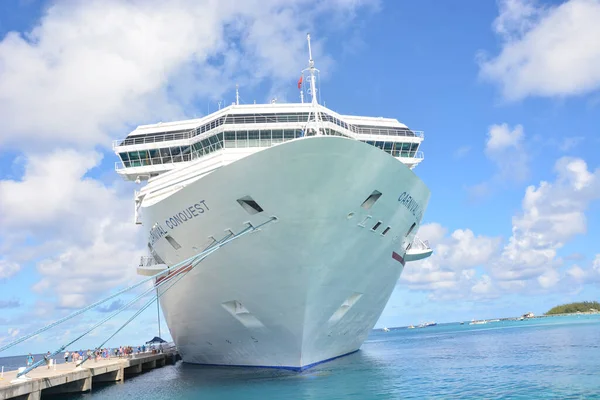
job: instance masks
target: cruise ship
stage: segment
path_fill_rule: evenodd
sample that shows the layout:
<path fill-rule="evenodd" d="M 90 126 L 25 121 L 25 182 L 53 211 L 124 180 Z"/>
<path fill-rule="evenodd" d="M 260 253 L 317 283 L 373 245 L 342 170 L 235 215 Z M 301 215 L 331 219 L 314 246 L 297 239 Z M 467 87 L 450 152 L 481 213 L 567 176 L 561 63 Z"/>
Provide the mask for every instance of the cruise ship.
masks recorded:
<path fill-rule="evenodd" d="M 125 138 L 112 143 L 119 160 L 115 170 L 124 178 L 140 185 L 134 196 L 134 223 L 141 224 L 148 236 L 148 254 L 142 257 L 137 273 L 148 275 L 167 269 L 250 227 L 261 227 L 212 253 L 180 279 L 171 290 L 159 287 L 160 304 L 173 339 L 185 363 L 214 365 L 275 367 L 298 370 L 357 351 L 375 325 L 391 295 L 406 262 L 422 259 L 433 253 L 428 244 L 416 237 L 431 192 L 412 170 L 424 159 L 420 147 L 425 135 L 392 118 L 341 115 L 319 103 L 319 71 L 314 67 L 308 36 L 309 62 L 298 83 L 299 103 L 240 104 L 238 89 L 235 102 L 202 118 L 139 126 Z"/>

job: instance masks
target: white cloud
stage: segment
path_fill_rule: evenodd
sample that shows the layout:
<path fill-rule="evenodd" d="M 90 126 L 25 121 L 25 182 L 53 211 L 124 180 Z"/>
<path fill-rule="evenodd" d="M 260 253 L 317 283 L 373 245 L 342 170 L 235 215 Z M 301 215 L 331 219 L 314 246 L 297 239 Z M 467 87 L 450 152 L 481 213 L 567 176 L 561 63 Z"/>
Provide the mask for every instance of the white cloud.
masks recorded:
<path fill-rule="evenodd" d="M 498 173 L 497 178 L 503 180 L 513 180 L 519 182 L 524 180 L 529 176 L 528 157 L 523 145 L 524 137 L 524 131 L 522 125 L 517 125 L 512 129 L 505 123 L 490 126 L 486 143 L 485 152 L 486 156 L 495 163 L 498 169 Z"/>
<path fill-rule="evenodd" d="M 494 188 L 498 187 L 507 182 L 523 182 L 530 176 L 529 163 L 529 157 L 524 144 L 525 133 L 522 125 L 517 125 L 512 129 L 507 123 L 491 125 L 488 130 L 485 146 L 485 155 L 495 165 L 496 169 L 494 174 L 490 179 L 467 188 L 470 197 L 476 199 L 484 197 L 493 192 Z"/>
<path fill-rule="evenodd" d="M 9 278 L 16 274 L 21 268 L 21 266 L 17 263 L 4 259 L 0 259 L 0 280 Z"/>
<path fill-rule="evenodd" d="M 508 40 L 517 38 L 530 30 L 533 26 L 537 17 L 539 17 L 540 11 L 535 5 L 535 2 L 531 0 L 505 0 L 499 2 L 500 13 L 493 24 L 494 30 L 504 38 Z"/>
<path fill-rule="evenodd" d="M 504 124 L 498 125 L 493 125 L 489 128 L 488 135 L 488 139 L 486 143 L 486 152 L 492 153 L 498 151 L 502 151 L 509 148 L 517 148 L 522 142 L 524 135 L 522 125 L 517 125 L 512 131 L 505 122 Z"/>
<path fill-rule="evenodd" d="M 545 289 L 548 289 L 555 286 L 560 280 L 560 275 L 557 270 L 551 269 L 546 271 L 537 278 L 537 280 L 540 286 Z"/>
<path fill-rule="evenodd" d="M 504 97 L 510 100 L 517 100 L 529 96 L 560 96 L 577 95 L 591 92 L 600 88 L 600 41 L 596 39 L 600 36 L 600 0 L 570 0 L 556 6 L 543 6 L 533 0 L 502 0 L 500 4 L 500 13 L 493 25 L 496 33 L 503 39 L 502 50 L 496 57 L 482 61 L 480 73 L 486 79 L 496 82 L 501 86 Z"/>
<path fill-rule="evenodd" d="M 485 296 L 493 292 L 494 289 L 491 277 L 485 274 L 471 287 L 471 291 L 476 295 Z"/>
<path fill-rule="evenodd" d="M 473 231 L 458 229 L 447 236 L 447 229 L 438 224 L 424 224 L 417 234 L 423 239 L 427 239 L 435 252 L 425 260 L 408 263 L 401 277 L 401 284 L 406 284 L 409 288 L 417 290 L 428 290 L 432 292 L 433 297 L 438 299 L 442 298 L 463 297 L 470 288 L 476 286 L 474 293 L 483 294 L 480 281 L 476 274 L 475 267 L 486 265 L 500 249 L 500 239 L 474 235 Z"/>
<path fill-rule="evenodd" d="M 10 180 L 0 181 L 0 208 L 4 211 L 0 216 L 0 236 L 11 239 L 16 234 L 13 247 L 7 256 L 16 258 L 22 253 L 28 254 L 28 261 L 37 261 L 37 269 L 42 278 L 33 288 L 46 298 L 57 296 L 61 307 L 80 307 L 96 296 L 126 282 L 134 277 L 137 258 L 144 253 L 140 241 L 139 230 L 131 221 L 131 199 L 123 196 L 112 186 L 108 186 L 97 180 L 84 177 L 88 172 L 99 164 L 101 156 L 94 152 L 76 152 L 72 150 L 58 150 L 48 154 L 27 156 L 24 176 L 20 181 Z M 11 270 L 16 273 L 14 265 Z M 5 262 L 0 265 L 11 265 Z"/>
<path fill-rule="evenodd" d="M 577 265 L 573 265 L 567 270 L 566 275 L 571 278 L 575 280 L 575 281 L 582 282 L 584 278 L 586 275 L 586 271 Z"/>
<path fill-rule="evenodd" d="M 581 285 L 593 283 L 600 284 L 600 254 L 597 254 L 591 264 L 591 268 L 582 268 L 578 265 L 573 265 L 568 268 L 565 273 L 561 278 L 567 285 L 577 284 Z"/>
<path fill-rule="evenodd" d="M 551 271 L 562 264 L 556 252 L 575 236 L 587 232 L 585 211 L 591 202 L 600 198 L 600 169 L 593 172 L 588 171 L 587 165 L 583 160 L 565 157 L 558 160 L 555 167 L 557 178 L 555 182 L 541 182 L 538 187 L 532 186 L 527 188 L 522 204 L 522 213 L 513 218 L 512 235 L 504 248 L 501 256 L 491 267 L 492 276 L 499 280 L 517 281 L 540 277 L 539 284 L 548 285 L 555 281 L 555 275 Z"/>
<path fill-rule="evenodd" d="M 237 83 L 252 85 L 265 81 L 279 89 L 285 80 L 293 90 L 294 79 L 307 61 L 305 34 L 314 18 L 342 14 L 350 17 L 355 11 L 377 3 L 376 1 L 256 0 L 238 1 L 232 0 L 212 1 L 178 0 L 166 2 L 157 0 L 110 0 L 68 1 L 56 0 L 49 7 L 38 25 L 29 33 L 9 32 L 0 43 L 0 117 L 4 122 L 0 141 L 18 148 L 66 144 L 90 148 L 98 144 L 106 146 L 110 143 L 110 131 L 125 131 L 130 124 L 183 116 L 186 108 L 199 98 L 219 99 Z M 318 35 L 314 35 L 314 53 L 323 65 L 331 62 L 324 54 Z M 350 19 L 345 19 L 345 24 L 350 25 Z"/>
<path fill-rule="evenodd" d="M 552 182 L 542 182 L 537 186 L 527 187 L 522 203 L 522 211 L 512 218 L 512 235 L 502 244 L 500 238 L 478 236 L 468 229 L 457 229 L 448 235 L 447 229 L 438 224 L 427 224 L 418 232 L 421 239 L 429 239 L 434 251 L 433 256 L 418 262 L 408 263 L 401 277 L 401 283 L 410 289 L 429 291 L 432 299 L 443 300 L 460 298 L 481 299 L 496 297 L 505 293 L 537 293 L 560 290 L 572 291 L 585 284 L 600 282 L 600 253 L 596 257 L 591 266 L 584 268 L 574 264 L 566 268 L 564 260 L 559 257 L 559 250 L 578 235 L 584 234 L 587 228 L 586 211 L 591 202 L 600 199 L 600 169 L 591 172 L 583 159 L 563 157 L 555 163 L 556 179 Z M 512 146 L 513 140 L 503 138 L 494 144 L 494 148 L 506 148 Z"/>
<path fill-rule="evenodd" d="M 81 226 L 86 224 L 85 214 L 76 216 L 74 213 L 92 208 L 97 203 L 109 207 L 106 196 L 110 194 L 99 181 L 83 177 L 88 171 L 101 161 L 101 155 L 95 152 L 79 152 L 72 150 L 57 150 L 51 153 L 32 155 L 28 156 L 23 177 L 19 180 L 0 180 L 0 208 L 7 211 L 0 214 L 0 227 L 7 230 L 15 228 L 33 230 L 40 227 L 49 226 L 59 229 L 64 223 L 80 217 L 77 226 Z"/>

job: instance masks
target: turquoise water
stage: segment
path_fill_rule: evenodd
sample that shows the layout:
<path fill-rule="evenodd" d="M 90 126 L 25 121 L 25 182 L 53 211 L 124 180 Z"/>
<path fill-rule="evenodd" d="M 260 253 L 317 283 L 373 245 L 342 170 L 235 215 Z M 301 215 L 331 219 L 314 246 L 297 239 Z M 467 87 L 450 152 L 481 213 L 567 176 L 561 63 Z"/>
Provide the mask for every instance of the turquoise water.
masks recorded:
<path fill-rule="evenodd" d="M 420 329 L 397 329 L 386 333 L 377 331 L 372 333 L 359 352 L 313 368 L 301 373 L 270 369 L 207 367 L 184 364 L 157 369 L 130 379 L 121 384 L 94 387 L 93 393 L 74 396 L 70 398 L 111 399 L 130 398 L 157 399 L 415 399 L 429 398 L 460 399 L 482 398 L 492 399 L 600 399 L 600 316 L 556 317 L 522 321 L 499 322 L 475 326 L 450 324 Z"/>

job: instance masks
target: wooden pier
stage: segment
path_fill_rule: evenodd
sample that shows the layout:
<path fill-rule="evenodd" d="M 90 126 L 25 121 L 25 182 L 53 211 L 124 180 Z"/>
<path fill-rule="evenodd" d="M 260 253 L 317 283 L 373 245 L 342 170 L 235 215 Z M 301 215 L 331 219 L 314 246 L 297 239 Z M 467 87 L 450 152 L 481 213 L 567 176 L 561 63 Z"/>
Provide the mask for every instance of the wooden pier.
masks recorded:
<path fill-rule="evenodd" d="M 97 361 L 91 360 L 86 361 L 82 367 L 76 367 L 75 363 L 58 364 L 49 368 L 44 364 L 26 375 L 32 379 L 23 382 L 11 383 L 12 380 L 16 379 L 17 371 L 4 371 L 4 376 L 0 383 L 0 400 L 10 399 L 25 400 L 38 400 L 48 395 L 56 395 L 66 393 L 73 393 L 91 391 L 93 383 L 123 382 L 127 376 L 139 374 L 145 371 L 171 364 L 175 364 L 180 358 L 175 348 L 164 352 L 154 354 L 149 352 L 137 354 L 130 358 L 121 358 L 101 359 Z"/>

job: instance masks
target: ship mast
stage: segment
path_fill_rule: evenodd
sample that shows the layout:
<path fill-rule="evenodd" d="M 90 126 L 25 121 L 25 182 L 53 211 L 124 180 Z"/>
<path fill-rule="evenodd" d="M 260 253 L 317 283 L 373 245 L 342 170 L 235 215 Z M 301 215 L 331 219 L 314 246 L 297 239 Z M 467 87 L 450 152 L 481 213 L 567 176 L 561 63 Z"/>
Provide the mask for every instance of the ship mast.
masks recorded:
<path fill-rule="evenodd" d="M 308 126 L 313 125 L 314 130 L 316 135 L 322 134 L 318 100 L 317 93 L 316 80 L 316 76 L 320 71 L 314 67 L 314 61 L 312 55 L 310 33 L 308 33 L 307 37 L 309 56 L 309 67 L 302 72 L 308 72 L 308 77 L 310 85 L 308 92 L 311 96 L 311 102 L 312 108 L 311 112 L 314 116 L 313 124 L 312 125 L 309 117 Z M 301 93 L 302 100 L 303 102 L 303 97 Z"/>

